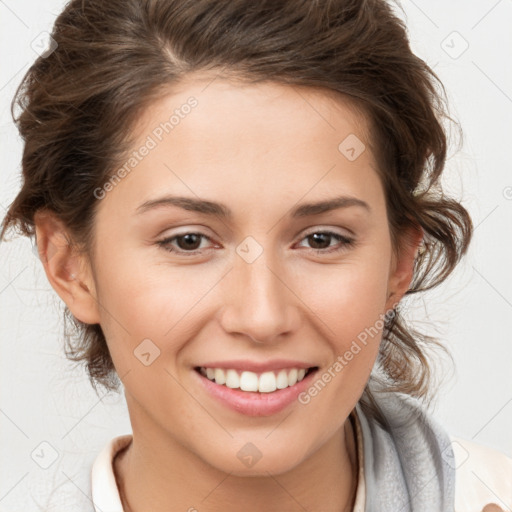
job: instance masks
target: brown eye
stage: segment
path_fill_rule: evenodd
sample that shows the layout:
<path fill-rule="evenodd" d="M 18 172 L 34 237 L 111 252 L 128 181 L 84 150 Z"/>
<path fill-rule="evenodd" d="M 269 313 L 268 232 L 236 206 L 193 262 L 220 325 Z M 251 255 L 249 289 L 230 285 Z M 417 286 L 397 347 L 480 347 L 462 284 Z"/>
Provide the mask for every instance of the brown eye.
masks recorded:
<path fill-rule="evenodd" d="M 200 245 L 201 239 L 201 235 L 194 233 L 182 235 L 176 237 L 177 242 L 180 249 L 187 250 L 193 250 L 197 249 Z"/>
<path fill-rule="evenodd" d="M 209 237 L 200 233 L 187 233 L 169 237 L 157 242 L 159 246 L 170 252 L 195 254 L 199 252 L 202 239 L 206 239 L 209 240 Z"/>
<path fill-rule="evenodd" d="M 333 239 L 332 235 L 325 233 L 315 233 L 307 237 L 312 245 L 312 249 L 324 249 L 329 247 L 330 243 L 329 242 Z"/>
<path fill-rule="evenodd" d="M 307 240 L 310 245 L 310 248 L 316 252 L 321 253 L 328 253 L 342 251 L 353 245 L 355 240 L 337 233 L 329 231 L 319 231 L 307 234 L 303 240 Z M 338 247 L 330 245 L 333 239 L 338 241 L 339 245 Z"/>

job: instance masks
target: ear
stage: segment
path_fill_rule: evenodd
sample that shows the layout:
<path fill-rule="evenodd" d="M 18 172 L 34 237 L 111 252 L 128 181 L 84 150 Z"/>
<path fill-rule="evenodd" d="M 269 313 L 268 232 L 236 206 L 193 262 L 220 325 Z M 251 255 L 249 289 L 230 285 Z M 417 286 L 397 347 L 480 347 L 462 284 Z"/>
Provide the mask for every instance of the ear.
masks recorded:
<path fill-rule="evenodd" d="M 95 324 L 100 323 L 99 310 L 91 267 L 85 255 L 80 253 L 74 249 L 71 243 L 71 238 L 63 223 L 54 213 L 47 210 L 38 210 L 34 217 L 38 253 L 48 279 L 51 285 L 60 297 L 64 301 L 75 318 L 87 324 Z"/>
<path fill-rule="evenodd" d="M 398 247 L 393 253 L 388 284 L 388 292 L 386 304 L 386 310 L 390 309 L 400 301 L 409 288 L 413 277 L 414 264 L 424 233 L 420 226 L 411 226 L 398 236 Z"/>

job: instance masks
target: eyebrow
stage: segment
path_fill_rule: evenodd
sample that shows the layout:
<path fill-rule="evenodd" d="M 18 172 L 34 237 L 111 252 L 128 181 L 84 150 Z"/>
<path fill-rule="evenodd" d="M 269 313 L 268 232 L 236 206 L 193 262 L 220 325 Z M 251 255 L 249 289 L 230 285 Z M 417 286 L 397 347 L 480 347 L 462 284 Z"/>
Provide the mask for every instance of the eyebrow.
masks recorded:
<path fill-rule="evenodd" d="M 224 204 L 195 198 L 179 196 L 167 196 L 146 201 L 139 206 L 136 210 L 136 214 L 140 214 L 158 208 L 175 206 L 190 211 L 225 219 L 233 218 L 233 212 Z M 299 218 L 317 215 L 336 209 L 355 206 L 362 207 L 371 213 L 371 207 L 363 200 L 350 196 L 338 196 L 330 199 L 312 203 L 308 203 L 302 204 L 292 210 L 290 214 L 291 218 Z"/>

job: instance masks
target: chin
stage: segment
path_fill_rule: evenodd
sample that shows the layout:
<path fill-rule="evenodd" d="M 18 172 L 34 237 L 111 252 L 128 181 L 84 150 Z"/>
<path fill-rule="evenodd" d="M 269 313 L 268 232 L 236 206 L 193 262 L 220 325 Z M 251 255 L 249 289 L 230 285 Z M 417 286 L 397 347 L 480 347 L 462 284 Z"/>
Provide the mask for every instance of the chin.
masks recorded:
<path fill-rule="evenodd" d="M 282 474 L 291 471 L 303 462 L 308 456 L 303 449 L 298 451 L 297 447 L 302 445 L 297 442 L 290 442 L 289 446 L 284 446 L 280 440 L 273 443 L 269 440 L 258 444 L 258 442 L 252 443 L 249 441 L 237 443 L 235 448 L 231 447 L 217 456 L 209 457 L 207 462 L 220 471 L 239 477 L 257 477 Z"/>

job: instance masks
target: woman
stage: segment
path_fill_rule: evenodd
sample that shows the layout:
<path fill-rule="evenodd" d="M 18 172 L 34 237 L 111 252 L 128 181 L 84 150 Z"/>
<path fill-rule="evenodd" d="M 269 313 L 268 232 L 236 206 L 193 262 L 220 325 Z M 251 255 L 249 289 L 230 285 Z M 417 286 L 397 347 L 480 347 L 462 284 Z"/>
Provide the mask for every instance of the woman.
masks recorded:
<path fill-rule="evenodd" d="M 123 383 L 133 434 L 110 441 L 94 462 L 90 482 L 90 510 L 127 512 L 177 510 L 465 511 L 512 505 L 512 461 L 500 453 L 449 437 L 419 403 L 429 393 L 429 364 L 424 346 L 436 341 L 408 327 L 400 310 L 404 296 L 429 289 L 444 281 L 466 253 L 473 227 L 465 207 L 441 193 L 440 180 L 446 157 L 442 87 L 429 67 L 411 52 L 403 25 L 384 0 L 359 0 L 252 2 L 245 0 L 72 0 L 54 23 L 54 49 L 31 66 L 18 92 L 18 126 L 24 139 L 23 186 L 4 219 L 2 234 L 12 225 L 35 237 L 46 274 L 79 332 L 69 356 L 86 363 L 92 384 L 116 390 Z M 484 486 L 476 487 L 472 474 L 483 475 Z"/>

